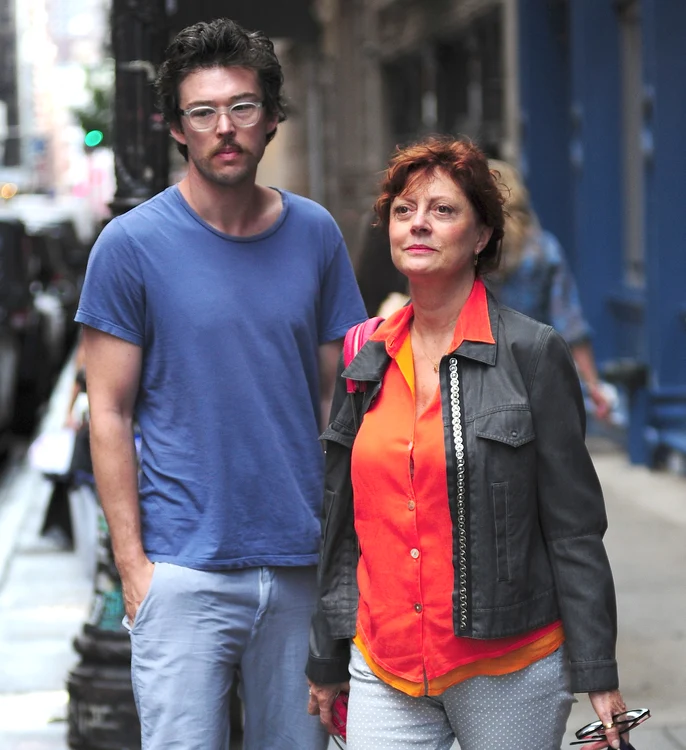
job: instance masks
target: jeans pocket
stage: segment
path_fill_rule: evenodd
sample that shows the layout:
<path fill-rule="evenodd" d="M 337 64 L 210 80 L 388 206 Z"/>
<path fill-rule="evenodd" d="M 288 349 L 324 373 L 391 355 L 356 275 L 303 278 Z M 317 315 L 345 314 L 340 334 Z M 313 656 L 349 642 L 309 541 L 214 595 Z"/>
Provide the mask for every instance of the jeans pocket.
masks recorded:
<path fill-rule="evenodd" d="M 127 617 L 124 619 L 127 621 L 122 624 L 127 628 L 131 634 L 135 634 L 139 630 L 141 621 L 149 609 L 151 600 L 153 596 L 153 589 L 159 576 L 160 564 L 158 563 L 153 563 L 153 573 L 148 590 L 140 604 L 136 613 L 133 625 L 131 625 Z"/>

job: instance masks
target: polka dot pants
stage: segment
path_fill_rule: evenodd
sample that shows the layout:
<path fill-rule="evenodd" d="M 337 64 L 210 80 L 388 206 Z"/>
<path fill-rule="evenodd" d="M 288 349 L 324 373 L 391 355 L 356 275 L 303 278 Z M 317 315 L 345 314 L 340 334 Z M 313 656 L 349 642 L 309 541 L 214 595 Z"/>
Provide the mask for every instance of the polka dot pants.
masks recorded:
<path fill-rule="evenodd" d="M 350 671 L 351 675 L 347 730 L 347 750 L 450 750 L 456 738 L 462 750 L 559 750 L 573 700 L 570 690 L 569 669 L 564 646 L 552 654 L 522 670 L 507 675 L 474 677 L 452 687 L 439 696 L 414 698 L 398 691 L 377 678 L 370 670 L 358 649 L 352 645 Z"/>

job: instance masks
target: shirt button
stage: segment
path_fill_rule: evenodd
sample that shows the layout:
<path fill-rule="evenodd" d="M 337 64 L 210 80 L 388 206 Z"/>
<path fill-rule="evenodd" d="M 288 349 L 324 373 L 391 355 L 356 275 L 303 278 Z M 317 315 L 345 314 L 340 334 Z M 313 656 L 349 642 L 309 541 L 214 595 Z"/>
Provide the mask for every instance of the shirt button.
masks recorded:
<path fill-rule="evenodd" d="M 413 447 L 413 443 L 411 440 L 408 444 L 408 450 L 412 451 Z"/>
<path fill-rule="evenodd" d="M 408 503 L 408 509 L 412 511 L 413 510 L 415 509 L 415 502 L 411 500 Z"/>
<path fill-rule="evenodd" d="M 516 430 L 512 430 L 511 432 L 511 436 L 513 437 L 517 437 L 518 436 L 518 432 Z"/>
<path fill-rule="evenodd" d="M 419 613 L 423 610 L 422 606 L 420 603 L 416 603 L 414 606 L 415 611 Z"/>
<path fill-rule="evenodd" d="M 410 551 L 411 558 L 412 556 L 415 560 L 416 559 L 419 557 L 420 553 L 418 549 L 414 548 Z"/>

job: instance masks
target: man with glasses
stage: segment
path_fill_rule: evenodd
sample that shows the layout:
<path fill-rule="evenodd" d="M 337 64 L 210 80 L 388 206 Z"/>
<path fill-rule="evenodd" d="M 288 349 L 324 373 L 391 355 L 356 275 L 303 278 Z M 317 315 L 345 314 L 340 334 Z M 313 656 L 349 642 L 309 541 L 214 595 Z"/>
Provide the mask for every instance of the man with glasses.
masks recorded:
<path fill-rule="evenodd" d="M 319 750 L 328 744 L 317 719 L 306 714 L 307 686 L 304 674 L 320 532 L 322 453 L 317 439 L 322 417 L 326 418 L 341 338 L 349 327 L 366 317 L 340 231 L 326 210 L 300 196 L 255 184 L 257 166 L 284 118 L 281 69 L 269 38 L 222 19 L 185 28 L 171 43 L 157 81 L 158 98 L 176 144 L 188 162 L 188 172 L 181 182 L 108 224 L 92 251 L 77 320 L 84 324 L 94 467 L 122 582 L 132 645 L 132 678 L 142 729 L 142 749 L 227 750 L 229 739 L 229 693 L 235 671 L 240 668 L 245 714 L 245 750 Z M 142 430 L 139 477 L 132 433 L 134 417 Z"/>

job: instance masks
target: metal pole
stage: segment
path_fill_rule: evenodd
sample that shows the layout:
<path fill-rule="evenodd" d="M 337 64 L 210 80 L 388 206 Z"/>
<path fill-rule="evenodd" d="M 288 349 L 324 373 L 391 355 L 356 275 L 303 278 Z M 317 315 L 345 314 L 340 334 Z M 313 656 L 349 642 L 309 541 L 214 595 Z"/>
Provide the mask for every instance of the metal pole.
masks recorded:
<path fill-rule="evenodd" d="M 167 42 L 168 26 L 165 0 L 113 0 L 111 13 L 112 43 L 115 65 L 114 144 L 116 190 L 111 209 L 116 216 L 146 200 L 167 187 L 169 163 L 168 154 L 169 143 L 166 127 L 154 104 L 153 84 L 157 67 L 162 59 Z"/>
<path fill-rule="evenodd" d="M 113 53 L 116 67 L 115 81 L 114 143 L 116 190 L 111 209 L 114 216 L 120 215 L 163 190 L 168 185 L 168 137 L 166 127 L 154 104 L 153 82 L 167 43 L 166 0 L 112 0 L 111 24 Z M 68 675 L 67 682 L 70 698 L 68 744 L 74 750 L 137 750 L 140 746 L 140 727 L 134 703 L 130 671 L 130 639 L 121 622 L 124 612 L 121 582 L 114 564 L 108 527 L 101 512 L 98 533 L 98 561 L 90 617 L 73 643 L 82 660 Z"/>

